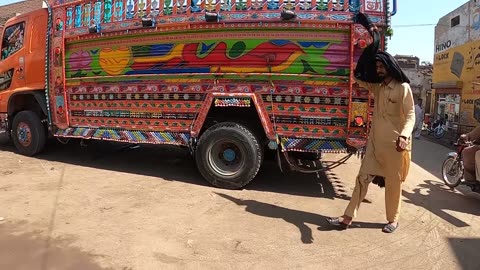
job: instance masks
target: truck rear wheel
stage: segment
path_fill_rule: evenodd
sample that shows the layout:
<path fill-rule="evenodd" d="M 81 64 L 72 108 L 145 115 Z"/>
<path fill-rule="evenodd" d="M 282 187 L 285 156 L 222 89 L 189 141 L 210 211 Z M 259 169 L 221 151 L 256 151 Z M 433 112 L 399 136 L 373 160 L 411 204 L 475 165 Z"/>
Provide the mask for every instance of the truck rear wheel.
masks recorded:
<path fill-rule="evenodd" d="M 31 111 L 22 111 L 17 114 L 14 118 L 12 127 L 13 127 L 11 136 L 16 148 L 20 154 L 28 156 L 32 156 L 42 151 L 45 145 L 46 141 L 46 135 L 45 128 L 37 114 Z"/>
<path fill-rule="evenodd" d="M 195 156 L 197 167 L 204 178 L 215 187 L 230 189 L 238 189 L 244 187 L 255 177 L 259 170 L 263 159 L 263 149 L 260 145 L 259 141 L 253 133 L 244 126 L 237 123 L 227 122 L 223 122 L 215 125 L 206 130 L 199 140 L 196 151 Z"/>

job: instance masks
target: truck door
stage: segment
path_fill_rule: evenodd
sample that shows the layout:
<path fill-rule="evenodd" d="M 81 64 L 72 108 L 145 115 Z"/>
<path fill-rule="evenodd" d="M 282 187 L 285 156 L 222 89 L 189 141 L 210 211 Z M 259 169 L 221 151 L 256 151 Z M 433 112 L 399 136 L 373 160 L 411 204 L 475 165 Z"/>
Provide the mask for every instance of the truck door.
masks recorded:
<path fill-rule="evenodd" d="M 8 97 L 11 93 L 11 90 L 17 89 L 25 86 L 25 45 L 24 47 L 25 39 L 26 22 L 24 21 L 8 25 L 4 28 L 1 40 L 0 72 L 0 112 L 6 112 L 7 107 Z"/>

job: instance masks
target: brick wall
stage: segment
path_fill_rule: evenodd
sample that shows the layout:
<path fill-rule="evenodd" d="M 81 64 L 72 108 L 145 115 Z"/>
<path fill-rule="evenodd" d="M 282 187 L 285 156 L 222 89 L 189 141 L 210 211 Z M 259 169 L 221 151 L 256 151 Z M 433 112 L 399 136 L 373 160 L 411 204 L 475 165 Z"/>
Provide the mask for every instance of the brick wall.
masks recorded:
<path fill-rule="evenodd" d="M 24 1 L 23 1 L 6 5 L 1 5 L 0 8 L 0 29 L 4 27 L 3 26 L 7 20 L 16 15 L 16 13 L 25 13 L 38 9 L 42 7 L 42 0 L 26 0 Z"/>

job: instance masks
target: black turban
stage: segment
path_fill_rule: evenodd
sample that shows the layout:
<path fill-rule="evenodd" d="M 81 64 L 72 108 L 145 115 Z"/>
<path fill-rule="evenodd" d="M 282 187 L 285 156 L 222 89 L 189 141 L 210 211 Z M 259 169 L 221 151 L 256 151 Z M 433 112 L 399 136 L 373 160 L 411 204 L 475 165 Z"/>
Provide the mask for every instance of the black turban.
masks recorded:
<path fill-rule="evenodd" d="M 410 81 L 403 71 L 402 70 L 399 65 L 395 58 L 391 55 L 389 53 L 380 51 L 381 52 L 377 52 L 375 57 L 376 61 L 378 61 L 382 62 L 385 66 L 390 76 L 396 80 L 402 83 L 410 83 Z"/>
<path fill-rule="evenodd" d="M 381 61 L 385 66 L 390 76 L 398 81 L 402 83 L 406 82 L 411 83 L 400 67 L 396 59 L 386 52 L 379 51 L 380 35 L 378 32 L 370 32 L 370 28 L 372 24 L 368 17 L 364 13 L 359 13 L 354 17 L 355 22 L 360 24 L 366 28 L 373 37 L 373 42 L 365 48 L 358 61 L 353 75 L 359 80 L 372 83 L 379 83 L 383 80 L 377 76 L 376 69 L 376 61 Z"/>

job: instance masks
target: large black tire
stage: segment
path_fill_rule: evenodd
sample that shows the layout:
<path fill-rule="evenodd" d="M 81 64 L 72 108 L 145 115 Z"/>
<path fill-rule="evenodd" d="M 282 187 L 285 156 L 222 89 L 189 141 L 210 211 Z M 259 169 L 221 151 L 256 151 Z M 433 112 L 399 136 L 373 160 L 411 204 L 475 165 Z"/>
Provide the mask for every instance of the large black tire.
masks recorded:
<path fill-rule="evenodd" d="M 40 152 L 44 149 L 46 141 L 46 133 L 45 128 L 37 114 L 31 111 L 21 111 L 13 118 L 12 132 L 11 136 L 13 140 L 15 146 L 17 150 L 20 154 L 28 156 L 32 156 Z"/>
<path fill-rule="evenodd" d="M 223 122 L 215 125 L 206 130 L 199 139 L 195 154 L 196 163 L 199 171 L 205 179 L 215 187 L 230 189 L 239 189 L 245 186 L 255 177 L 259 170 L 263 161 L 263 148 L 260 144 L 258 138 L 247 128 L 241 124 L 229 122 Z"/>

